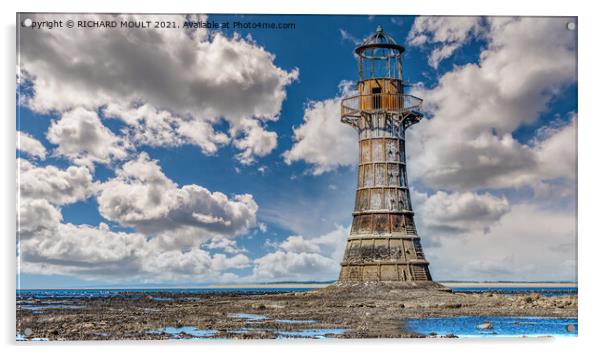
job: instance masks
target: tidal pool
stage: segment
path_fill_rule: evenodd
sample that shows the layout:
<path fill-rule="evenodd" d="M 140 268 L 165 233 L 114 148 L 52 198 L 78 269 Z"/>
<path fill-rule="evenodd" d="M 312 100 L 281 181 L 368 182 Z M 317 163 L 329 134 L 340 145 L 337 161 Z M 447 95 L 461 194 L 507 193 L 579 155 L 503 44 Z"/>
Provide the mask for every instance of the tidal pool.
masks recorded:
<path fill-rule="evenodd" d="M 520 337 L 524 336 L 528 337 L 551 336 L 577 336 L 578 332 L 578 323 L 577 318 L 526 317 L 495 317 L 473 316 L 463 316 L 461 317 L 439 318 L 433 318 L 409 320 L 406 321 L 406 328 L 411 331 L 425 335 L 429 335 L 435 333 L 439 336 L 451 334 L 461 337 L 491 337 L 495 336 L 510 337 Z M 491 323 L 492 328 L 488 329 L 479 329 L 477 326 L 487 322 Z"/>
<path fill-rule="evenodd" d="M 247 313 L 237 313 L 235 314 L 230 314 L 227 316 L 234 318 L 238 318 L 245 319 L 253 321 L 261 321 L 267 319 L 267 317 L 262 315 L 251 314 Z"/>
<path fill-rule="evenodd" d="M 295 324 L 297 323 L 301 324 L 305 323 L 306 324 L 315 323 L 318 321 L 312 320 L 303 320 L 285 319 L 277 319 L 279 320 L 275 320 L 275 322 L 282 323 L 286 323 Z"/>
<path fill-rule="evenodd" d="M 323 339 L 327 338 L 326 335 L 334 335 L 343 334 L 347 329 L 334 328 L 332 329 L 308 329 L 293 331 L 277 331 L 273 332 L 281 336 L 278 338 L 286 338 L 295 337 L 306 338 Z"/>
<path fill-rule="evenodd" d="M 85 307 L 85 306 L 65 304 L 42 304 L 38 305 L 17 305 L 17 308 L 19 309 L 30 311 L 35 314 L 45 313 L 45 310 L 58 309 L 80 309 Z"/>
<path fill-rule="evenodd" d="M 192 326 L 174 327 L 169 326 L 158 330 L 150 331 L 147 333 L 156 334 L 167 333 L 174 339 L 185 339 L 206 338 L 211 337 L 215 335 L 216 331 L 212 330 L 202 330 Z M 195 338 L 190 338 L 182 335 L 182 334 L 186 334 L 191 336 Z"/>
<path fill-rule="evenodd" d="M 34 337 L 29 338 L 20 333 L 17 333 L 16 336 L 16 341 L 49 341 L 49 339 L 48 338 Z"/>
<path fill-rule="evenodd" d="M 44 304 L 42 305 L 20 305 L 19 307 L 23 309 L 30 310 L 51 309 L 75 309 L 84 308 L 84 306 L 77 305 L 61 304 Z"/>

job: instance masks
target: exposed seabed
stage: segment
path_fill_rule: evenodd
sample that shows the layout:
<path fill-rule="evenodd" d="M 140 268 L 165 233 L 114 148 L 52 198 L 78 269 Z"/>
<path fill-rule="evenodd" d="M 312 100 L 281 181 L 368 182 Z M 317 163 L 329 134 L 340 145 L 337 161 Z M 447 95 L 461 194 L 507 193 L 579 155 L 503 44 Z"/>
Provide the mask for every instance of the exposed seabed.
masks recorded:
<path fill-rule="evenodd" d="M 362 283 L 337 283 L 321 289 L 307 291 L 270 294 L 230 292 L 206 293 L 202 298 L 186 292 L 164 292 L 126 293 L 111 297 L 62 299 L 63 306 L 45 307 L 44 299 L 21 299 L 30 307 L 17 309 L 17 332 L 21 339 L 78 340 L 169 339 L 343 338 L 394 338 L 436 336 L 455 336 L 453 328 L 437 333 L 422 333 L 407 324 L 417 320 L 439 318 L 477 318 L 494 323 L 497 317 L 563 318 L 577 320 L 577 295 L 543 297 L 538 294 L 511 296 L 488 293 L 453 293 L 450 289 L 433 282 L 366 282 Z M 512 335 L 529 335 L 533 333 L 531 324 L 513 330 Z M 486 335 L 496 335 L 495 329 L 489 328 Z M 567 334 L 574 333 L 574 327 L 567 326 Z M 30 306 L 39 306 L 38 310 L 32 311 Z M 521 326 L 521 321 L 517 320 L 516 326 Z"/>

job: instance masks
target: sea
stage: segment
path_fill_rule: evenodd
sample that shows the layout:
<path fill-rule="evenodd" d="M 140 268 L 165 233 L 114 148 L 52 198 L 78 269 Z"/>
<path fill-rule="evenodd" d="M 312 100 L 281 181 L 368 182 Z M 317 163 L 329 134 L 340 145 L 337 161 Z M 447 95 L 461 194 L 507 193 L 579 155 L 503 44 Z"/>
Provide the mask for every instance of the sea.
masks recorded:
<path fill-rule="evenodd" d="M 460 337 L 525 337 L 560 336 L 578 336 L 577 318 L 523 317 L 500 317 L 462 316 L 447 318 L 431 318 L 411 320 L 405 322 L 406 328 L 418 333 L 428 336 L 444 336 L 450 334 Z M 125 296 L 143 296 L 147 293 L 162 293 L 169 294 L 182 293 L 189 294 L 194 297 L 202 298 L 203 293 L 236 292 L 243 294 L 252 295 L 311 290 L 316 288 L 248 287 L 235 288 L 229 287 L 222 288 L 165 288 L 115 289 L 25 289 L 17 290 L 16 297 L 18 307 L 25 311 L 40 312 L 46 309 L 59 308 L 79 308 L 73 304 L 73 300 L 89 298 L 103 298 Z M 450 286 L 451 290 L 455 292 L 472 293 L 492 293 L 500 295 L 516 295 L 536 293 L 548 297 L 578 294 L 577 287 L 517 287 L 507 286 L 456 287 Z M 308 338 L 324 338 L 324 332 L 308 332 Z M 480 325 L 484 323 L 491 323 L 491 329 L 482 329 Z M 18 332 L 16 340 L 28 340 L 22 334 Z M 171 300 L 174 298 L 153 296 L 157 300 Z M 345 329 L 332 329 L 331 333 L 342 333 Z M 61 303 L 61 299 L 69 299 L 68 303 Z M 35 338 L 32 340 L 44 340 L 44 338 Z M 199 338 L 208 337 L 199 334 Z M 165 333 L 171 329 L 163 329 Z M 294 336 L 302 336 L 299 332 Z"/>
<path fill-rule="evenodd" d="M 176 293 L 197 294 L 227 292 L 235 292 L 252 295 L 299 291 L 306 291 L 316 289 L 314 288 L 255 288 L 251 287 L 235 288 L 225 287 L 223 288 L 142 288 L 104 289 L 27 289 L 17 290 L 17 300 L 29 298 L 38 299 L 83 298 L 102 298 L 136 294 L 144 295 L 144 293 Z"/>
<path fill-rule="evenodd" d="M 284 287 L 243 287 L 239 288 L 233 287 L 222 287 L 218 288 L 149 288 L 95 289 L 23 289 L 17 290 L 17 300 L 29 298 L 38 299 L 83 298 L 108 297 L 121 296 L 125 294 L 134 294 L 155 293 L 159 292 L 168 293 L 180 293 L 195 294 L 229 292 L 237 292 L 251 295 L 298 291 L 306 291 L 316 289 L 312 287 L 303 288 L 303 287 L 288 288 Z M 516 295 L 537 293 L 543 296 L 553 296 L 578 295 L 577 287 L 516 287 L 510 286 L 506 287 L 500 286 L 460 287 L 449 286 L 453 292 L 472 293 L 494 293 L 500 295 Z"/>

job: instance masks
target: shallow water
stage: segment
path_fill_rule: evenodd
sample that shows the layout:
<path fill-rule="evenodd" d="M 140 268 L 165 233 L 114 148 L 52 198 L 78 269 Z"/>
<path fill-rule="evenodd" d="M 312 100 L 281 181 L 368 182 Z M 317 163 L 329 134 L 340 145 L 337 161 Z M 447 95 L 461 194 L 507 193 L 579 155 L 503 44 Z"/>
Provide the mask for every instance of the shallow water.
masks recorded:
<path fill-rule="evenodd" d="M 344 333 L 347 329 L 332 328 L 334 329 L 307 329 L 292 331 L 286 331 L 267 328 L 241 328 L 237 330 L 229 331 L 232 333 L 245 333 L 256 330 L 276 333 L 279 339 L 292 338 L 304 338 L 325 339 L 327 335 L 335 335 Z M 165 327 L 157 330 L 149 331 L 146 333 L 155 334 L 159 334 L 166 333 L 170 335 L 172 339 L 211 339 L 216 333 L 216 331 L 210 329 L 202 330 L 192 326 L 185 326 L 181 327 Z M 193 337 L 185 336 L 181 334 L 186 334 Z"/>
<path fill-rule="evenodd" d="M 334 335 L 343 334 L 347 329 L 334 328 L 332 329 L 308 329 L 293 331 L 274 331 L 274 333 L 278 334 L 280 339 L 285 338 L 293 337 L 308 338 L 323 339 L 327 338 L 326 335 Z"/>
<path fill-rule="evenodd" d="M 33 337 L 35 338 L 26 338 L 23 334 L 19 333 L 17 333 L 16 336 L 16 341 L 49 341 L 49 339 L 47 338 Z"/>
<path fill-rule="evenodd" d="M 73 309 L 82 309 L 86 306 L 56 303 L 56 304 L 29 305 L 17 305 L 17 309 L 20 309 L 30 311 L 35 314 L 45 313 L 44 309 L 45 310 L 53 310 L 60 309 L 64 310 Z"/>
<path fill-rule="evenodd" d="M 238 318 L 245 319 L 253 321 L 261 321 L 267 319 L 267 317 L 262 315 L 251 314 L 247 313 L 237 313 L 235 314 L 229 314 L 228 317 L 234 318 Z"/>
<path fill-rule="evenodd" d="M 292 324 L 299 323 L 307 323 L 307 324 L 311 323 L 315 323 L 318 321 L 312 320 L 297 320 L 285 319 L 281 319 L 279 320 L 275 320 L 275 322 L 284 323 L 288 323 Z"/>
<path fill-rule="evenodd" d="M 212 330 L 202 330 L 192 326 L 172 327 L 168 326 L 158 330 L 153 331 L 149 331 L 148 333 L 155 334 L 167 333 L 174 339 L 195 339 L 183 336 L 182 335 L 183 333 L 194 337 L 201 338 L 206 338 L 211 337 L 215 335 L 216 331 Z"/>
<path fill-rule="evenodd" d="M 268 328 L 262 328 L 257 330 L 273 332 L 273 333 L 277 334 L 279 339 L 288 338 L 306 338 L 325 339 L 327 334 L 333 335 L 345 333 L 346 329 L 333 328 L 331 329 L 306 329 L 290 331 L 277 330 Z M 247 319 L 254 322 L 260 322 L 269 318 L 267 316 L 245 313 L 238 313 L 234 314 L 230 314 L 227 316 L 238 318 Z M 295 324 L 304 324 L 315 323 L 318 321 L 312 320 L 277 319 L 273 322 Z M 243 333 L 256 329 L 248 328 L 243 328 L 231 332 L 236 333 Z"/>
<path fill-rule="evenodd" d="M 19 305 L 20 308 L 33 310 L 34 309 L 76 309 L 83 308 L 86 306 L 77 305 L 73 305 L 57 303 L 58 304 L 54 304 L 32 305 Z"/>
<path fill-rule="evenodd" d="M 450 287 L 454 292 L 471 293 L 488 293 L 490 292 L 502 295 L 525 295 L 535 293 L 539 294 L 542 296 L 548 297 L 572 295 L 577 295 L 578 291 L 577 287 L 505 287 Z"/>
<path fill-rule="evenodd" d="M 502 336 L 506 337 L 523 336 L 533 337 L 542 336 L 577 336 L 578 331 L 577 318 L 569 318 L 529 317 L 495 317 L 473 316 L 461 316 L 463 317 L 439 318 L 433 318 L 410 320 L 406 321 L 406 325 L 407 329 L 421 334 L 428 335 L 435 333 L 440 336 L 449 334 L 453 334 L 459 337 L 479 337 Z M 493 325 L 493 329 L 478 329 L 477 325 L 485 323 L 487 321 Z M 567 325 L 573 325 L 575 330 L 571 332 L 567 330 Z"/>

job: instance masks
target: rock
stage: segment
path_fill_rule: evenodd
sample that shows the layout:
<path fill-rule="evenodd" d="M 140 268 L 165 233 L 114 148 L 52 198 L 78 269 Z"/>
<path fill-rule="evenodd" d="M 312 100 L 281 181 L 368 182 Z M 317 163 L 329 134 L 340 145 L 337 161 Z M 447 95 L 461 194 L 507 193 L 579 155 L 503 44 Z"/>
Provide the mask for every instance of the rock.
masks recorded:
<path fill-rule="evenodd" d="M 462 304 L 458 303 L 450 303 L 452 304 L 447 304 L 442 307 L 446 308 L 461 308 L 462 306 Z"/>
<path fill-rule="evenodd" d="M 489 330 L 487 329 L 492 329 L 494 328 L 492 324 L 489 322 L 485 322 L 476 326 L 477 329 L 484 329 Z"/>

